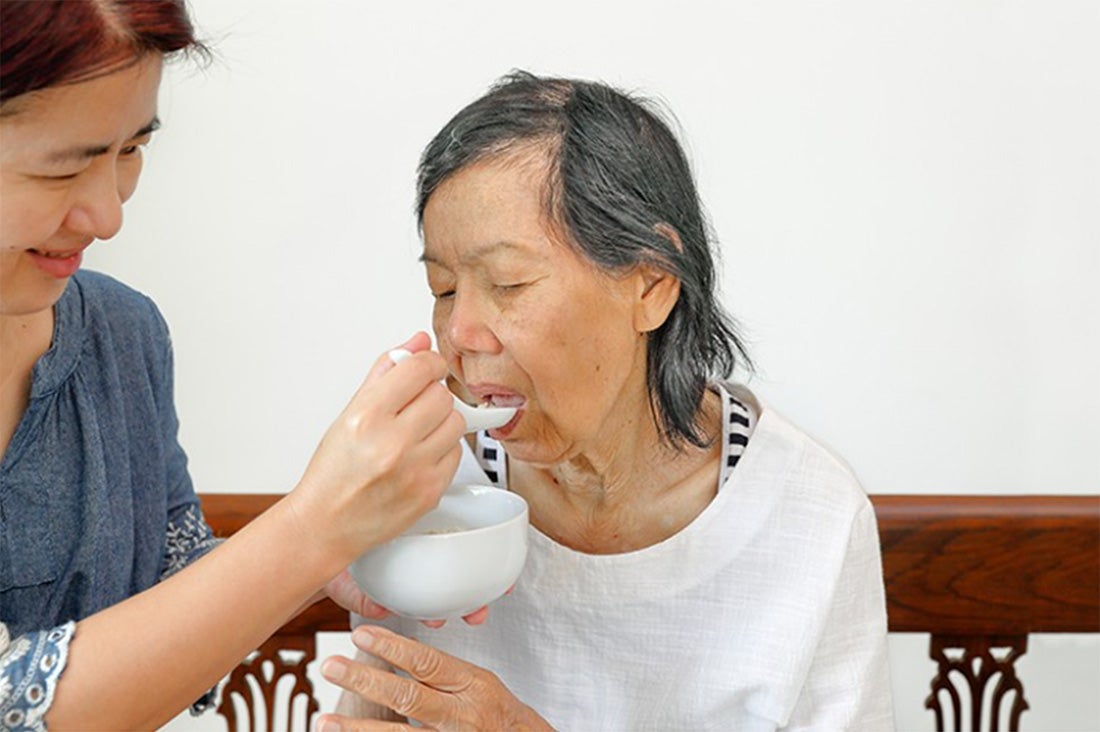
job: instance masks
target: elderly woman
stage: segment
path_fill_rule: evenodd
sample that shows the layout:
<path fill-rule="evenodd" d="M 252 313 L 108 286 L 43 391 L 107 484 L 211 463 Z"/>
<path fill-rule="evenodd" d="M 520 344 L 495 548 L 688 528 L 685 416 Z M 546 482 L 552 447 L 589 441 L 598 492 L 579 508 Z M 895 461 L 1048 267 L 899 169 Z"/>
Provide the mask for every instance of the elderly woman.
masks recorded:
<path fill-rule="evenodd" d="M 452 375 L 476 401 L 520 407 L 510 424 L 477 436 L 464 474 L 521 494 L 531 506 L 529 561 L 513 594 L 496 605 L 488 625 L 427 630 L 411 621 L 391 620 L 395 632 L 363 625 L 352 636 L 364 654 L 355 662 L 335 656 L 324 664 L 324 675 L 351 692 L 341 709 L 363 715 L 371 702 L 437 729 L 559 728 L 564 729 L 886 729 L 892 727 L 883 586 L 873 507 L 845 463 L 728 377 L 745 351 L 715 297 L 712 245 L 687 161 L 673 134 L 647 104 L 602 84 L 514 74 L 456 115 L 429 144 L 420 165 L 418 206 L 437 342 Z M 366 723 L 332 715 L 322 719 L 322 729 L 355 728 Z"/>

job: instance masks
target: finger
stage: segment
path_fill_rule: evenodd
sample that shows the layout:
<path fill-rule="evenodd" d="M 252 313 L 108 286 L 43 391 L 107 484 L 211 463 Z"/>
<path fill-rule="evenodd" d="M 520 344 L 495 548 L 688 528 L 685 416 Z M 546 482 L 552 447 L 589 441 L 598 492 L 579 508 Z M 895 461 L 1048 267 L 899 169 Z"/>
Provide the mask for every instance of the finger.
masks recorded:
<path fill-rule="evenodd" d="M 351 577 L 347 569 L 344 571 L 326 585 L 326 591 L 330 599 L 342 607 L 361 616 L 379 621 L 389 615 L 389 611 L 366 596 Z"/>
<path fill-rule="evenodd" d="M 398 347 L 415 354 L 420 351 L 429 349 L 431 346 L 431 338 L 425 331 L 419 331 Z"/>
<path fill-rule="evenodd" d="M 442 384 L 437 382 L 426 385 L 423 390 L 401 408 L 397 415 L 398 424 L 413 430 L 419 428 L 425 436 L 438 427 L 449 415 L 454 409 L 454 402 L 453 397 Z"/>
<path fill-rule="evenodd" d="M 401 715 L 415 719 L 433 720 L 447 717 L 452 701 L 449 695 L 440 692 L 416 680 L 403 677 L 382 669 L 355 662 L 340 656 L 334 656 L 325 660 L 321 667 L 322 676 L 330 682 L 369 701 L 383 706 Z"/>
<path fill-rule="evenodd" d="M 371 398 L 376 399 L 379 406 L 394 415 L 425 388 L 428 384 L 439 381 L 446 375 L 446 365 L 441 355 L 426 349 L 428 342 L 426 334 L 418 333 L 403 345 L 421 349 L 402 363 L 400 369 L 395 365 L 388 353 L 380 355 L 352 398 L 352 404 Z"/>
<path fill-rule="evenodd" d="M 472 672 L 478 668 L 429 646 L 376 626 L 361 626 L 352 633 L 353 643 L 360 649 L 377 657 L 406 672 L 413 678 L 441 691 L 456 692 L 468 688 L 472 680 Z"/>
<path fill-rule="evenodd" d="M 461 458 L 460 439 L 465 430 L 465 422 L 462 416 L 452 409 L 444 414 L 442 421 L 430 430 L 425 432 L 411 428 L 403 433 L 411 437 L 405 444 L 409 445 L 407 453 L 410 462 L 434 466 L 441 463 L 450 461 L 453 452 L 457 451 L 458 457 Z"/>
<path fill-rule="evenodd" d="M 463 616 L 463 620 L 469 625 L 479 625 L 485 623 L 489 616 L 489 610 L 488 606 L 483 606 L 483 607 L 467 615 Z"/>
<path fill-rule="evenodd" d="M 427 350 L 431 344 L 430 338 L 424 331 L 419 331 L 412 336 L 397 348 L 403 349 L 411 353 L 416 353 L 420 351 Z M 390 351 L 388 351 L 377 358 L 364 381 L 371 381 L 393 368 L 396 365 L 389 355 Z"/>
<path fill-rule="evenodd" d="M 436 506 L 446 490 L 453 482 L 461 461 L 462 452 L 457 442 L 453 442 L 451 446 L 433 467 L 434 473 L 434 479 L 438 481 L 432 506 Z M 456 415 L 457 420 L 461 422 L 462 418 Z"/>
<path fill-rule="evenodd" d="M 318 718 L 314 729 L 318 732 L 404 732 L 417 729 L 408 724 L 396 721 L 372 719 L 365 719 L 351 718 L 333 714 L 325 714 Z"/>
<path fill-rule="evenodd" d="M 436 629 L 440 628 L 444 626 L 447 620 L 421 620 L 420 623 L 429 628 Z"/>

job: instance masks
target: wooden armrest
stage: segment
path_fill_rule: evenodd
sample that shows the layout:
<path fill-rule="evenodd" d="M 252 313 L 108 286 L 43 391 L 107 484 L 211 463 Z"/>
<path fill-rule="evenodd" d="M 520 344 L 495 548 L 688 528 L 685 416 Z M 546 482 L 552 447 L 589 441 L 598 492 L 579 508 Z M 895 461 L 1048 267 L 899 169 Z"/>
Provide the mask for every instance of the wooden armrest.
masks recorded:
<path fill-rule="evenodd" d="M 936 729 L 1002 729 L 1002 715 L 1011 731 L 1019 728 L 1020 715 L 1028 708 L 1022 681 L 1015 674 L 1015 661 L 1026 652 L 1028 634 L 1038 632 L 1100 632 L 1100 496 L 1018 496 L 872 495 L 880 536 L 890 632 L 931 633 L 930 654 L 938 666 L 925 707 L 933 712 Z M 348 630 L 348 613 L 327 599 L 311 607 L 292 620 L 231 674 L 218 709 L 232 730 L 253 728 L 255 719 L 274 720 L 277 705 L 288 720 L 295 696 L 306 698 L 304 723 L 293 727 L 307 727 L 318 707 L 305 668 L 316 657 L 315 633 Z M 200 497 L 206 519 L 218 536 L 229 536 L 282 497 L 274 494 L 207 494 Z M 275 686 L 287 675 L 296 679 L 289 700 L 276 700 Z M 239 721 L 232 696 L 242 698 L 247 717 Z M 266 665 L 275 669 L 269 674 L 261 670 Z M 944 721 L 951 710 L 953 725 Z M 961 720 L 967 706 L 970 718 Z"/>

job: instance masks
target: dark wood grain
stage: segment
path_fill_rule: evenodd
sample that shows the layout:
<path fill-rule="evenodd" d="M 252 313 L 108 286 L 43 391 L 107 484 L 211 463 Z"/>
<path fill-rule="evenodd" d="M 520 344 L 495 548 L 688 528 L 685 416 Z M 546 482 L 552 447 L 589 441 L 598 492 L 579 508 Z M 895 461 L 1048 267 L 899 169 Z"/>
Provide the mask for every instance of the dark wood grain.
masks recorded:
<path fill-rule="evenodd" d="M 890 630 L 900 632 L 923 632 L 953 635 L 979 634 L 1016 635 L 1038 632 L 1100 632 L 1100 496 L 944 496 L 880 495 L 873 498 L 880 531 Z"/>

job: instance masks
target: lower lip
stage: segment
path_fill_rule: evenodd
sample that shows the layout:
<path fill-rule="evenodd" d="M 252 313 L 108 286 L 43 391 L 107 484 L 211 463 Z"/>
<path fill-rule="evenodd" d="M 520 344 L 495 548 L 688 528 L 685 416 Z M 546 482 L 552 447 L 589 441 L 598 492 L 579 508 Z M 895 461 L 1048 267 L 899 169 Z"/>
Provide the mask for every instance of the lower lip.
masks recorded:
<path fill-rule="evenodd" d="M 501 440 L 507 437 L 514 429 L 523 414 L 523 410 L 519 409 L 510 421 L 501 427 L 489 430 L 487 434 L 494 439 Z"/>
<path fill-rule="evenodd" d="M 45 256 L 29 250 L 28 254 L 37 267 L 54 278 L 61 279 L 71 277 L 80 267 L 82 260 L 82 251 L 70 256 L 61 258 Z"/>

